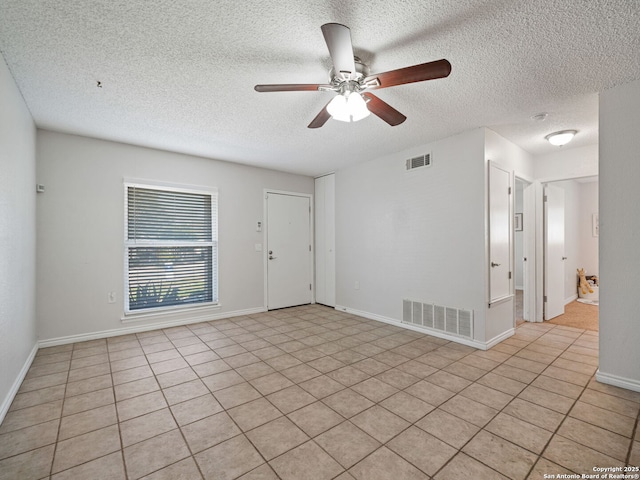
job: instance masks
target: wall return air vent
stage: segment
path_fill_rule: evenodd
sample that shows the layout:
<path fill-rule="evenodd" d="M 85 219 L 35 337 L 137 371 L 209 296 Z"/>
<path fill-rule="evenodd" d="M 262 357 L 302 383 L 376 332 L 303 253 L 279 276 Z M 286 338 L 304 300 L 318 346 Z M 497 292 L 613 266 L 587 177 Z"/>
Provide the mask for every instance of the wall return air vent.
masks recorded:
<path fill-rule="evenodd" d="M 406 160 L 406 171 L 413 170 L 419 168 L 431 166 L 431 155 L 432 154 L 428 153 L 423 155 L 417 156 Z"/>
<path fill-rule="evenodd" d="M 429 330 L 433 330 L 462 337 L 469 339 L 473 339 L 473 311 L 438 305 L 403 299 L 403 322 L 415 326 Z"/>

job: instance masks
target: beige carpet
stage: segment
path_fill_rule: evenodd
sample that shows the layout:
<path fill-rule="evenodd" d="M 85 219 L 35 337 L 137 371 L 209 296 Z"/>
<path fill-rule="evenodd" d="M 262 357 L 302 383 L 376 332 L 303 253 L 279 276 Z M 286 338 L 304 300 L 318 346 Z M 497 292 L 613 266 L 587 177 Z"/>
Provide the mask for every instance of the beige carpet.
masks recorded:
<path fill-rule="evenodd" d="M 599 330 L 598 325 L 599 311 L 599 307 L 595 305 L 584 304 L 577 301 L 573 301 L 565 306 L 565 313 L 547 322 L 558 325 L 568 326 L 576 328 L 595 331 Z"/>

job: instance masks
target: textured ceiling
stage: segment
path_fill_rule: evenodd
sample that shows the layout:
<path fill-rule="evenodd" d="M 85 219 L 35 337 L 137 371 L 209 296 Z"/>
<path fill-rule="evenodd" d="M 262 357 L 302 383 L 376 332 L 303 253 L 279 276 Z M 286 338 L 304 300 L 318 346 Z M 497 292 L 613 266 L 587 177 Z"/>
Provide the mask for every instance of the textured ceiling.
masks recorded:
<path fill-rule="evenodd" d="M 0 49 L 39 127 L 314 176 L 481 126 L 487 126 L 535 155 L 553 151 L 543 138 L 546 133 L 575 127 L 579 132 L 571 147 L 597 143 L 597 92 L 640 78 L 640 1 L 634 0 L 371 0 L 306 2 L 298 0 L 243 2 L 231 0 L 0 0 Z M 326 22 L 340 22 L 350 27 L 355 52 L 377 73 L 446 57 L 454 67 L 449 78 L 378 90 L 374 93 L 409 117 L 402 125 L 391 127 L 373 115 L 353 125 L 331 120 L 315 131 L 306 127 L 332 96 L 327 92 L 255 93 L 253 86 L 259 83 L 326 83 L 331 62 L 320 28 Z M 549 114 L 545 121 L 536 122 L 530 118 L 541 111 Z"/>

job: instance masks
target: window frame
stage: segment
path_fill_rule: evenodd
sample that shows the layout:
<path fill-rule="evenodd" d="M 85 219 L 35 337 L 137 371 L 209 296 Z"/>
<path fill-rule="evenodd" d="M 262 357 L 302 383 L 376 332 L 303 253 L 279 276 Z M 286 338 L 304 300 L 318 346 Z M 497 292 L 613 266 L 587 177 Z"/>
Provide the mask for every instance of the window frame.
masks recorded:
<path fill-rule="evenodd" d="M 123 251 L 124 273 L 124 311 L 125 317 L 130 316 L 143 315 L 158 312 L 172 311 L 215 306 L 219 306 L 219 266 L 218 217 L 218 189 L 214 187 L 176 184 L 147 180 L 125 179 L 123 183 L 124 211 L 123 219 L 124 223 L 124 247 Z M 211 247 L 211 287 L 212 301 L 196 302 L 183 304 L 130 309 L 129 298 L 129 249 L 133 247 L 181 247 L 179 246 L 193 247 L 191 246 Z M 129 197 L 128 193 L 130 187 L 152 190 L 209 196 L 211 201 L 211 241 L 157 240 L 129 240 L 128 217 Z"/>

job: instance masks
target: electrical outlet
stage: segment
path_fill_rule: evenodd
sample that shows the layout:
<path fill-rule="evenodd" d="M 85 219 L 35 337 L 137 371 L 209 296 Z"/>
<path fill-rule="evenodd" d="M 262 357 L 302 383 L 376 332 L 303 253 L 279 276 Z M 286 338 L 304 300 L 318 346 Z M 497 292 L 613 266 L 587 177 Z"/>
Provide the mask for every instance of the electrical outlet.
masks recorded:
<path fill-rule="evenodd" d="M 108 303 L 111 304 L 116 303 L 116 293 L 114 292 L 109 292 L 108 295 Z"/>

